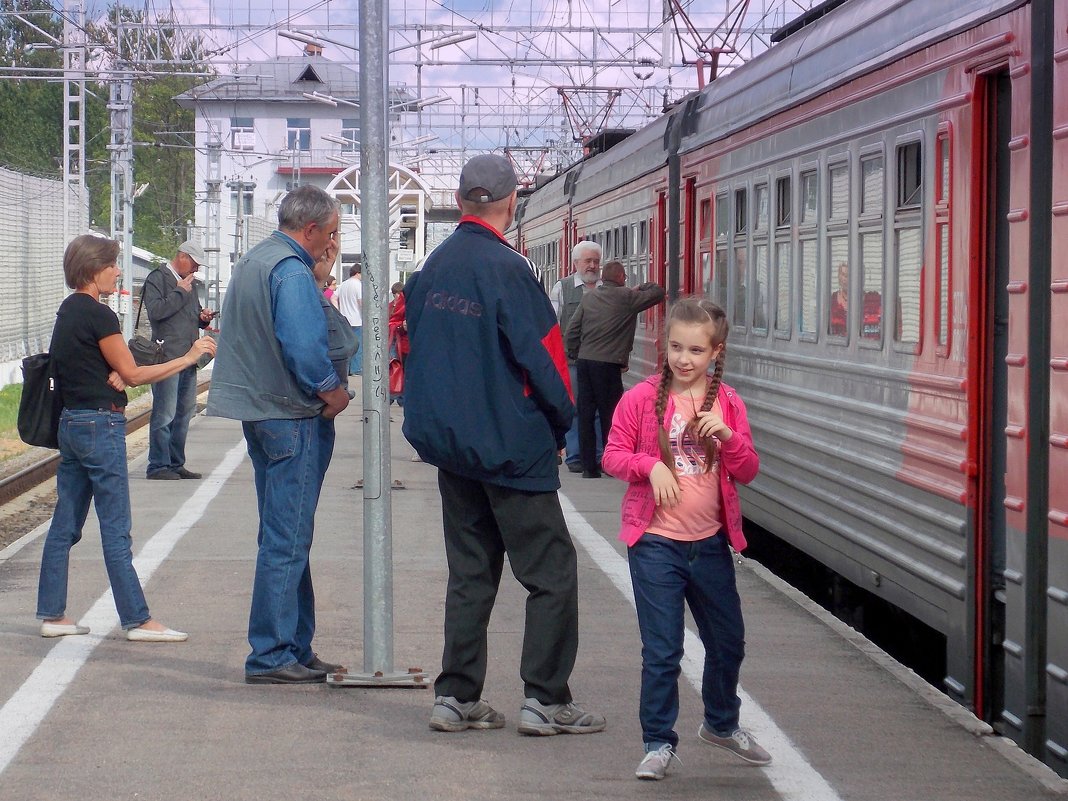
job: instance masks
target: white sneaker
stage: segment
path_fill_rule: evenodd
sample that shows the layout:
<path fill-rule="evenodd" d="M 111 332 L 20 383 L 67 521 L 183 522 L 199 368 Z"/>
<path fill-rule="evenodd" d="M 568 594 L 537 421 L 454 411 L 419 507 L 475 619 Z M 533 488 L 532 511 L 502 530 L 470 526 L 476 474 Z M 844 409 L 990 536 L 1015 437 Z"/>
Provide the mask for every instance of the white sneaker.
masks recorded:
<path fill-rule="evenodd" d="M 637 778 L 645 780 L 659 780 L 665 778 L 672 759 L 679 760 L 670 744 L 664 744 L 657 749 L 647 752 L 634 773 Z"/>

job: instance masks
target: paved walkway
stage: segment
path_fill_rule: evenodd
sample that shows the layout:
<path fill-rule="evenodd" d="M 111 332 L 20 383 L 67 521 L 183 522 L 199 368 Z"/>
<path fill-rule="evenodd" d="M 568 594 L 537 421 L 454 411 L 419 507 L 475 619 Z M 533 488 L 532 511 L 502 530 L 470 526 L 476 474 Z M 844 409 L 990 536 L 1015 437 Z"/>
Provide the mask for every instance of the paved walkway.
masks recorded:
<path fill-rule="evenodd" d="M 34 609 L 42 536 L 27 538 L 0 553 L 0 801 L 262 799 L 380 800 L 661 799 L 932 801 L 1024 801 L 1060 797 L 1066 785 L 1000 738 L 976 735 L 988 729 L 903 670 L 886 670 L 886 656 L 747 561 L 738 569 L 748 631 L 743 720 L 776 758 L 771 767 L 755 769 L 698 743 L 700 644 L 691 636 L 682 684 L 680 765 L 662 783 L 637 782 L 632 773 L 642 753 L 637 719 L 640 648 L 623 548 L 614 537 L 623 485 L 613 480 L 586 480 L 564 473 L 562 500 L 579 553 L 581 644 L 572 686 L 577 701 L 608 716 L 606 733 L 529 739 L 515 733 L 522 688 L 518 675 L 525 593 L 506 571 L 490 631 L 490 665 L 485 697 L 509 718 L 505 730 L 442 735 L 427 728 L 431 690 L 253 686 L 243 684 L 246 624 L 255 554 L 255 502 L 251 471 L 237 423 L 200 416 L 190 430 L 189 467 L 212 475 L 201 482 L 146 482 L 143 456 L 130 469 L 138 566 L 154 616 L 192 634 L 182 645 L 131 644 L 121 638 L 107 586 L 93 515 L 71 561 L 70 613 L 93 625 L 94 635 L 59 642 L 38 637 Z M 440 666 L 445 568 L 435 469 L 409 460 L 413 452 L 400 435 L 400 411 L 394 411 L 391 470 L 407 487 L 393 492 L 395 667 L 422 667 L 433 677 Z M 339 419 L 339 442 L 320 505 L 313 559 L 319 614 L 316 647 L 324 658 L 362 669 L 362 491 L 351 489 L 361 474 L 361 419 L 351 411 Z"/>

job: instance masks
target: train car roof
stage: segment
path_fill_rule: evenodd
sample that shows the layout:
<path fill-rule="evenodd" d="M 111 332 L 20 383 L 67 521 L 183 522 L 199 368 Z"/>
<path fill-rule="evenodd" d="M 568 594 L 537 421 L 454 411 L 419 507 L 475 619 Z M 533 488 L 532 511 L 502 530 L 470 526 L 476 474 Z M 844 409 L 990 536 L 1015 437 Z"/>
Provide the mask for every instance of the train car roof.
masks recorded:
<path fill-rule="evenodd" d="M 790 36 L 766 52 L 703 89 L 697 123 L 684 138 L 681 153 L 713 142 L 736 130 L 745 128 L 918 50 L 1025 4 L 1025 0 L 851 0 Z"/>

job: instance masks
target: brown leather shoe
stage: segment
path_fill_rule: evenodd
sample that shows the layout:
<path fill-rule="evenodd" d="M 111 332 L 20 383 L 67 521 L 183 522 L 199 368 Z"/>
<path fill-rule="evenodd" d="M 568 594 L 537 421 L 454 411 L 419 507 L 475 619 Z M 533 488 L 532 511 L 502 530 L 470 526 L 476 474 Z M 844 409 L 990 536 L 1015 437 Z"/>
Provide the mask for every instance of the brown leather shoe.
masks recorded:
<path fill-rule="evenodd" d="M 326 672 L 319 670 L 313 670 L 296 662 L 295 664 L 263 674 L 245 674 L 245 682 L 251 684 L 296 684 L 319 683 L 325 682 Z"/>
<path fill-rule="evenodd" d="M 183 467 L 181 467 L 174 471 L 180 479 L 201 479 L 203 474 L 191 471 L 190 471 Z"/>
<path fill-rule="evenodd" d="M 304 666 L 310 669 L 324 672 L 328 675 L 347 672 L 347 668 L 340 664 L 328 663 L 319 658 L 317 654 L 313 654 L 312 660 Z"/>

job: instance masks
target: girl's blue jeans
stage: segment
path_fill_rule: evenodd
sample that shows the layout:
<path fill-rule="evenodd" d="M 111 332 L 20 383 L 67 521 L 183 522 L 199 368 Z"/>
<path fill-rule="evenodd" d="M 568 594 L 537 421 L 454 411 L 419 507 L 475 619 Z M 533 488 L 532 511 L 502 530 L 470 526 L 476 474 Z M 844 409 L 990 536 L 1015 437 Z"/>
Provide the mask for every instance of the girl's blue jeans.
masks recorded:
<path fill-rule="evenodd" d="M 740 667 L 744 657 L 744 624 L 736 585 L 734 564 L 724 531 L 696 542 L 682 542 L 647 533 L 627 551 L 643 648 L 639 716 L 647 751 L 668 743 L 675 749 L 679 738 L 674 729 L 679 709 L 678 682 L 684 645 L 685 603 L 690 607 L 706 652 L 702 688 L 705 726 L 719 736 L 728 736 L 738 728 L 740 703 L 737 691 Z"/>

